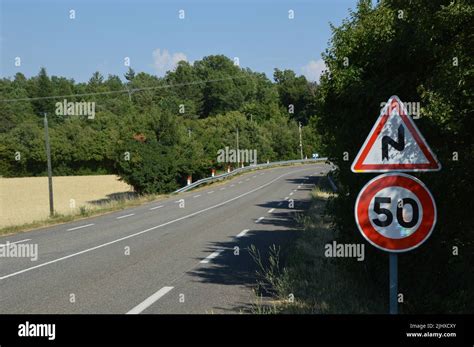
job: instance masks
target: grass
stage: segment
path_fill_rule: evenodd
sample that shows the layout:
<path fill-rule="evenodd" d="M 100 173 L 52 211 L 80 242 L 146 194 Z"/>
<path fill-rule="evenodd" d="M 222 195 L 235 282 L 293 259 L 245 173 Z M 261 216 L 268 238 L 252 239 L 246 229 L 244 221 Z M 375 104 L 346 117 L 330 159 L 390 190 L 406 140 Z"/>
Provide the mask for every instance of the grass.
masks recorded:
<path fill-rule="evenodd" d="M 338 238 L 338 233 L 333 226 L 332 218 L 327 209 L 328 204 L 335 195 L 331 191 L 327 179 L 322 179 L 312 192 L 312 199 L 310 207 L 306 212 L 298 216 L 297 221 L 303 227 L 303 231 L 291 246 L 285 264 L 281 263 L 278 250 L 274 247 L 270 249 L 268 262 L 262 262 L 256 249 L 250 250 L 258 268 L 258 275 L 257 288 L 262 289 L 271 296 L 270 300 L 258 303 L 252 312 L 259 314 L 269 313 L 324 314 L 363 313 L 383 313 L 386 306 L 382 296 L 376 291 L 366 270 L 364 262 L 358 262 L 353 258 L 328 258 L 324 256 L 324 245 Z"/>
<path fill-rule="evenodd" d="M 138 197 L 114 200 L 104 203 L 99 206 L 89 207 L 81 205 L 75 213 L 67 214 L 63 214 L 57 213 L 53 216 L 46 219 L 39 220 L 19 225 L 7 226 L 0 229 L 0 235 L 4 236 L 16 233 L 30 231 L 38 228 L 60 224 L 104 214 L 122 210 L 131 207 L 139 206 L 145 203 L 166 198 L 170 195 L 144 195 Z"/>

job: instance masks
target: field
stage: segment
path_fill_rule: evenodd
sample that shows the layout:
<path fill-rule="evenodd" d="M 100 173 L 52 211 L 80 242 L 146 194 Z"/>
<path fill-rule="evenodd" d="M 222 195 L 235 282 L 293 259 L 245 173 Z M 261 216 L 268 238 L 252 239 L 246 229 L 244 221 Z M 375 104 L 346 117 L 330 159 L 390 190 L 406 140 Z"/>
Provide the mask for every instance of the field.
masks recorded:
<path fill-rule="evenodd" d="M 133 195 L 133 190 L 129 185 L 119 181 L 117 176 L 111 175 L 97 175 L 93 176 L 65 176 L 53 177 L 54 207 L 56 213 L 66 215 L 79 213 L 81 206 L 85 206 L 88 209 L 95 209 L 110 202 Z M 48 185 L 47 177 L 26 177 L 24 178 L 0 178 L 0 228 L 8 226 L 24 224 L 46 219 L 49 215 Z"/>

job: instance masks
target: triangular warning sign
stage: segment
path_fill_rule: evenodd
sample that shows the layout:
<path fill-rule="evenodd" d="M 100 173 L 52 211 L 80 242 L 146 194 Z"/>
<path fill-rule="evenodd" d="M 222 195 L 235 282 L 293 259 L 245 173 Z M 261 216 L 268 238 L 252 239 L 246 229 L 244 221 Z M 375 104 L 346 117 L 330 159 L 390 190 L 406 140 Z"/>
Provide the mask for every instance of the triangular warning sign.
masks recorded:
<path fill-rule="evenodd" d="M 437 171 L 441 169 L 441 165 L 416 126 L 411 117 L 407 115 L 406 108 L 397 96 L 392 96 L 388 101 L 355 159 L 350 169 L 355 173 L 374 172 L 407 171 Z"/>

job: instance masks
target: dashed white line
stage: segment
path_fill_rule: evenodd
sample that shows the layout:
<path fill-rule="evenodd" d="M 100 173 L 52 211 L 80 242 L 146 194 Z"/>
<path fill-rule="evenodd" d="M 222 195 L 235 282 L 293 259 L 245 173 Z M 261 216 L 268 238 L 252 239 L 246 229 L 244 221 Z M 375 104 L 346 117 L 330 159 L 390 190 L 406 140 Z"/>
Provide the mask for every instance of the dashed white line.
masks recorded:
<path fill-rule="evenodd" d="M 202 195 L 198 194 L 194 196 L 192 197 L 195 198 L 196 198 L 201 196 Z"/>
<path fill-rule="evenodd" d="M 290 198 L 288 196 L 284 198 L 284 200 L 288 200 Z"/>
<path fill-rule="evenodd" d="M 258 177 L 256 176 L 258 175 L 254 175 L 254 176 L 251 177 L 253 178 Z"/>
<path fill-rule="evenodd" d="M 235 185 L 236 184 L 231 184 L 230 187 L 234 187 Z"/>
<path fill-rule="evenodd" d="M 245 180 L 245 181 L 249 181 L 251 179 L 248 178 L 246 179 Z"/>
<path fill-rule="evenodd" d="M 142 312 L 149 307 L 158 300 L 174 288 L 174 287 L 165 286 L 136 306 L 126 313 L 129 314 L 138 314 Z"/>
<path fill-rule="evenodd" d="M 292 192 L 288 195 L 291 196 L 295 193 L 293 192 Z"/>
<path fill-rule="evenodd" d="M 225 250 L 221 249 L 214 252 L 199 262 L 202 263 L 208 263 L 213 259 L 220 255 L 220 254 Z"/>
<path fill-rule="evenodd" d="M 250 229 L 245 229 L 243 230 L 235 237 L 239 238 L 244 236 L 249 230 Z"/>
<path fill-rule="evenodd" d="M 95 224 L 93 223 L 85 225 L 84 225 L 68 229 L 67 230 L 67 231 L 71 231 L 79 229 L 84 228 L 91 226 L 92 226 Z"/>
<path fill-rule="evenodd" d="M 14 244 L 24 242 L 32 240 L 30 239 L 23 239 L 25 240 L 21 240 L 13 242 L 10 242 L 6 241 L 10 244 Z M 0 244 L 0 247 L 5 246 L 7 245 L 5 244 Z"/>
<path fill-rule="evenodd" d="M 89 248 L 83 250 L 78 252 L 33 266 L 2 276 L 0 278 L 2 280 L 46 266 L 52 264 L 83 254 L 123 241 L 151 231 L 192 217 L 227 204 L 264 188 L 286 176 L 297 172 L 304 171 L 304 169 L 300 170 L 292 171 L 281 175 L 269 181 L 268 182 L 228 200 L 189 214 L 152 227 L 126 236 Z M 95 224 L 85 225 L 88 226 Z"/>
<path fill-rule="evenodd" d="M 211 194 L 215 192 L 214 191 L 211 191 L 207 192 L 207 194 Z"/>
<path fill-rule="evenodd" d="M 268 213 L 270 214 L 274 212 L 274 208 L 273 208 L 269 210 Z"/>
<path fill-rule="evenodd" d="M 120 219 L 129 217 L 134 215 L 136 214 L 133 213 L 129 214 L 117 217 L 116 219 Z"/>
<path fill-rule="evenodd" d="M 218 189 L 221 191 L 227 189 L 224 187 L 222 188 Z"/>
<path fill-rule="evenodd" d="M 156 206 L 149 209 L 149 210 L 153 210 L 158 209 L 163 207 L 163 205 L 158 205 L 160 206 Z"/>
<path fill-rule="evenodd" d="M 240 184 L 244 182 L 240 181 L 237 183 Z"/>
<path fill-rule="evenodd" d="M 258 223 L 264 219 L 263 215 L 262 217 L 260 217 L 254 222 L 257 223 Z"/>

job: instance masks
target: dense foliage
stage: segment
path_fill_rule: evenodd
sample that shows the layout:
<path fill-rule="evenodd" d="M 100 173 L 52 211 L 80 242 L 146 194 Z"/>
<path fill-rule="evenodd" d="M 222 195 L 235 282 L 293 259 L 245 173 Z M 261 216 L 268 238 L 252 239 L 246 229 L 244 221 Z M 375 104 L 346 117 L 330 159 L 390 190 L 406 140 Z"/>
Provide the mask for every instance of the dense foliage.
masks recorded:
<path fill-rule="evenodd" d="M 415 122 L 443 165 L 441 172 L 416 175 L 428 186 L 436 199 L 438 211 L 438 224 L 431 238 L 419 249 L 400 256 L 400 291 L 404 296 L 403 312 L 473 312 L 474 293 L 472 289 L 474 272 L 469 270 L 474 262 L 474 219 L 471 211 L 474 150 L 472 135 L 474 124 L 472 92 L 473 88 L 473 36 L 474 8 L 471 2 L 431 0 L 416 1 L 386 0 L 373 7 L 369 1 L 360 1 L 357 8 L 341 26 L 333 29 L 333 36 L 324 58 L 330 71 L 322 78 L 318 91 L 319 110 L 315 129 L 322 135 L 326 153 L 339 168 L 337 177 L 341 187 L 340 195 L 333 203 L 333 211 L 336 215 L 337 225 L 342 235 L 340 242 L 362 242 L 361 237 L 355 226 L 352 211 L 358 193 L 364 184 L 375 175 L 351 173 L 350 165 L 380 112 L 380 103 L 388 100 L 391 95 L 397 95 L 404 101 L 421 102 L 421 115 Z M 387 255 L 369 246 L 366 264 L 374 283 L 381 293 L 387 293 Z M 344 160 L 345 151 L 350 157 Z M 460 255 L 455 254 L 457 246 Z"/>
<path fill-rule="evenodd" d="M 1 102 L 0 116 L 2 120 L 0 127 L 0 175 L 7 177 L 41 175 L 46 173 L 43 121 L 44 112 L 48 114 L 54 175 L 117 173 L 139 193 L 169 192 L 183 184 L 189 174 L 195 179 L 209 175 L 212 168 L 223 169 L 226 163 L 217 163 L 217 151 L 228 146 L 236 150 L 238 128 L 240 149 L 256 149 L 259 162 L 299 158 L 298 121 L 307 124 L 314 108 L 316 86 L 297 76 L 291 71 L 275 71 L 275 82 L 270 81 L 265 75 L 241 68 L 224 56 L 209 56 L 192 64 L 182 61 L 162 78 L 144 73 L 137 73 L 131 69 L 125 74 L 125 83 L 117 76 L 110 76 L 106 79 L 97 71 L 87 83 L 76 83 L 72 80 L 54 76 L 49 78 L 44 67 L 37 76 L 28 79 L 19 72 L 11 79 L 0 79 L 0 99 L 7 100 Z M 95 117 L 91 119 L 84 115 L 56 115 L 56 102 L 95 102 Z M 317 150 L 318 140 L 309 127 L 303 127 L 304 154 L 309 156 Z"/>

